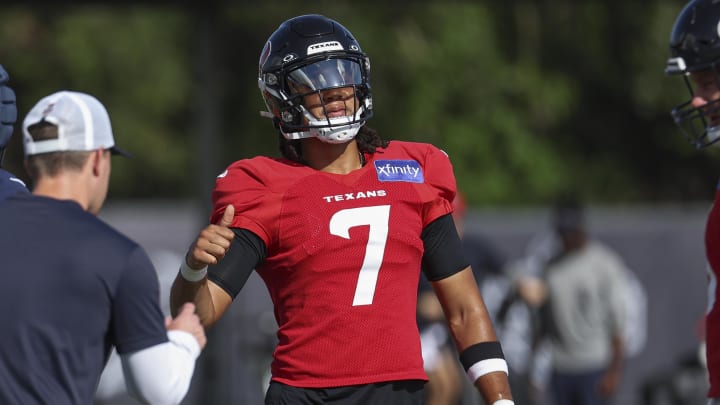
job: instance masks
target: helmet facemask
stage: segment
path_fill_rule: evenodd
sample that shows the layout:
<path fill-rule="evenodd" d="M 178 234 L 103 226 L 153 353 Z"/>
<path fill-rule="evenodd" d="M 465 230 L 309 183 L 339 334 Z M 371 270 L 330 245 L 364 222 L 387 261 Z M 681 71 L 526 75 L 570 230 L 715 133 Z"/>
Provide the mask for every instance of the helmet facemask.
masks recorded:
<path fill-rule="evenodd" d="M 301 64 L 290 65 L 279 70 L 261 75 L 259 84 L 269 110 L 275 119 L 285 139 L 298 139 L 314 137 L 329 143 L 342 143 L 352 140 L 366 120 L 372 116 L 372 103 L 368 81 L 369 61 L 363 56 L 347 54 L 327 54 L 306 60 Z M 345 112 L 340 114 L 341 105 Z"/>
<path fill-rule="evenodd" d="M 675 123 L 682 131 L 690 143 L 691 143 L 698 149 L 704 148 L 716 143 L 720 138 L 720 98 L 712 100 L 706 100 L 705 104 L 699 107 L 695 107 L 692 102 L 696 95 L 692 81 L 690 78 L 690 72 L 686 69 L 682 58 L 671 58 L 666 69 L 666 73 L 671 74 L 682 74 L 684 82 L 690 94 L 690 98 L 686 101 L 678 105 L 671 110 L 671 114 Z M 716 91 L 720 92 L 720 75 L 716 63 L 712 63 L 708 68 L 713 74 Z"/>

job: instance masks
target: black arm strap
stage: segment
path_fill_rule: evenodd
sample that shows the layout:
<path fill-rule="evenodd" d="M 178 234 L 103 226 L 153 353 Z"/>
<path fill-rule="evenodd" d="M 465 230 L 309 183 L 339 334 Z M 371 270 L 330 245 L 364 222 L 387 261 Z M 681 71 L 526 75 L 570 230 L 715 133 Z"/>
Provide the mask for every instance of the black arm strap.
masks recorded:
<path fill-rule="evenodd" d="M 455 274 L 469 266 L 469 264 L 464 254 L 461 240 L 459 236 L 451 214 L 447 214 L 437 219 L 425 227 L 421 234 L 424 246 L 424 254 L 422 260 L 423 271 L 429 281 L 437 281 L 448 277 Z"/>
<path fill-rule="evenodd" d="M 245 284 L 251 273 L 258 265 L 264 261 L 267 256 L 266 246 L 262 240 L 255 234 L 249 230 L 238 228 L 232 228 L 236 236 L 231 243 L 231 245 L 224 258 L 219 261 L 217 265 L 208 267 L 208 279 L 223 289 L 234 299 Z"/>
<path fill-rule="evenodd" d="M 460 353 L 460 361 L 466 371 L 475 364 L 481 361 L 491 359 L 504 359 L 504 354 L 500 342 L 496 341 L 490 341 L 488 342 L 481 342 L 470 346 Z"/>

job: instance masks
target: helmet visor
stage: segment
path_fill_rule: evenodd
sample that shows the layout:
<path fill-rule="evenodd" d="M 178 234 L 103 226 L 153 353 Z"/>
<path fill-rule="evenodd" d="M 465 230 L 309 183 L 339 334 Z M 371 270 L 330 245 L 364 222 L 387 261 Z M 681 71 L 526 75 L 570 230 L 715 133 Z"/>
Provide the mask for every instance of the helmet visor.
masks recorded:
<path fill-rule="evenodd" d="M 357 60 L 347 59 L 326 59 L 317 62 L 302 66 L 289 72 L 286 77 L 288 89 L 291 94 L 305 94 L 311 92 L 325 89 L 358 85 L 363 84 L 363 76 L 361 66 Z"/>

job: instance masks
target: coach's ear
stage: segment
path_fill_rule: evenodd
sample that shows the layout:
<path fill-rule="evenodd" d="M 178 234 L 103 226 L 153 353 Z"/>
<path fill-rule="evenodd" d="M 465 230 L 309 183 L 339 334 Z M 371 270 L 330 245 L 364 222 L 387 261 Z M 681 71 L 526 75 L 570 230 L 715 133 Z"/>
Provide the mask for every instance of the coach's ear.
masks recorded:
<path fill-rule="evenodd" d="M 106 153 L 106 151 L 102 149 L 92 150 L 86 164 L 90 166 L 93 176 L 97 177 L 103 174 L 104 166 L 103 167 L 104 156 Z M 107 152 L 107 153 L 109 157 L 109 152 Z"/>

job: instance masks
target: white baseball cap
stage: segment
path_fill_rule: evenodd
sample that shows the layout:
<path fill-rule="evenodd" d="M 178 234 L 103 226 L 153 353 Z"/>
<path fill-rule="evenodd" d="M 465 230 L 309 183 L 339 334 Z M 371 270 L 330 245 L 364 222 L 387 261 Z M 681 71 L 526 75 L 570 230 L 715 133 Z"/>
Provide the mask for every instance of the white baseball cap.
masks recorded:
<path fill-rule="evenodd" d="M 43 98 L 32 108 L 23 121 L 23 135 L 25 156 L 54 152 L 71 151 L 90 151 L 100 149 L 110 150 L 112 154 L 118 154 L 130 157 L 128 153 L 115 146 L 109 115 L 100 101 L 88 94 L 71 91 L 59 91 Z M 45 121 L 58 127 L 58 138 L 34 141 L 28 131 L 28 127 Z"/>

